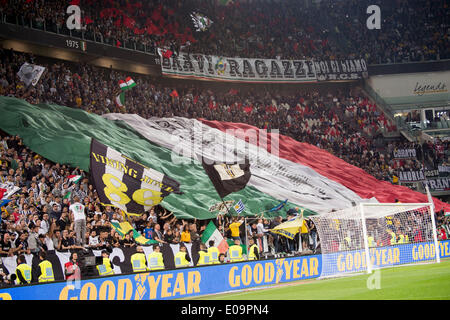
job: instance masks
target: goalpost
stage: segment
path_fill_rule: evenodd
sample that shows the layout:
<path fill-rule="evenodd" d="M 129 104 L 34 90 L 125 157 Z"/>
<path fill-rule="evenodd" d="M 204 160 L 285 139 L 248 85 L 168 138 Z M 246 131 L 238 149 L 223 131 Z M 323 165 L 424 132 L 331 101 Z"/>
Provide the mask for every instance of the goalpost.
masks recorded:
<path fill-rule="evenodd" d="M 365 272 L 371 273 L 373 269 L 407 264 L 440 262 L 439 251 L 434 213 L 434 207 L 432 203 L 361 203 L 354 207 L 310 217 L 316 226 L 320 241 L 322 257 L 322 268 L 321 277 L 344 276 L 342 275 Z"/>

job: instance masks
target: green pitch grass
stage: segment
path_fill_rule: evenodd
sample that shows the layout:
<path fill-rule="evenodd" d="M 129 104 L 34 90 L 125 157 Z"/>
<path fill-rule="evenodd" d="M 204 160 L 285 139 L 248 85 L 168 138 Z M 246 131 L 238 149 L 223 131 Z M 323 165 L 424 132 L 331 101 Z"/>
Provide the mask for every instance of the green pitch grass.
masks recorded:
<path fill-rule="evenodd" d="M 268 288 L 248 290 L 224 294 L 210 295 L 197 298 L 203 300 L 450 300 L 450 259 L 441 259 L 441 264 L 427 264 L 387 268 L 379 270 L 380 288 L 370 290 L 367 285 L 369 276 L 368 274 L 340 278 L 300 281 L 282 284 Z"/>

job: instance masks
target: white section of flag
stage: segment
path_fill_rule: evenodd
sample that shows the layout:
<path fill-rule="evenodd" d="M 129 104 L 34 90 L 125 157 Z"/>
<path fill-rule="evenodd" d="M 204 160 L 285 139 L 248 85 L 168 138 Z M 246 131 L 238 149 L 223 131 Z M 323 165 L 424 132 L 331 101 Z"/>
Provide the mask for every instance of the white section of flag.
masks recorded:
<path fill-rule="evenodd" d="M 214 246 L 218 248 L 221 253 L 223 253 L 227 251 L 229 246 L 227 242 L 212 221 L 211 220 L 205 229 L 202 235 L 202 242 L 208 247 L 210 247 L 209 243 L 212 239 L 214 242 Z"/>

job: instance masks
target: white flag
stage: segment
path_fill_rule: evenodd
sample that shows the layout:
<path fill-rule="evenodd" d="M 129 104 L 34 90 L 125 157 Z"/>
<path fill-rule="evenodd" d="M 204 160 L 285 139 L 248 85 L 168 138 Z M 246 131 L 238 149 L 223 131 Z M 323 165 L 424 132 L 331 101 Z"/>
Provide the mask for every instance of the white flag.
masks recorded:
<path fill-rule="evenodd" d="M 193 23 L 196 29 L 196 31 L 200 32 L 201 31 L 205 31 L 210 27 L 213 22 L 213 21 L 206 16 L 200 13 L 194 12 L 193 11 L 190 15 L 193 21 Z"/>
<path fill-rule="evenodd" d="M 27 63 L 24 63 L 21 67 L 18 73 L 17 73 L 21 81 L 23 81 L 28 87 L 31 83 L 34 87 L 35 86 L 39 80 L 45 70 L 45 67 L 40 66 Z"/>

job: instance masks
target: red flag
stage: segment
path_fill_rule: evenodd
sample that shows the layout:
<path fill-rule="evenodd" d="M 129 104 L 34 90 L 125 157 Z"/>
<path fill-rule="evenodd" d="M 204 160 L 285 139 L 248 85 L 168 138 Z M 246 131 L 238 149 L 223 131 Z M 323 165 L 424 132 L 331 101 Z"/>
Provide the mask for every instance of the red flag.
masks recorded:
<path fill-rule="evenodd" d="M 215 110 L 217 107 L 215 103 L 216 102 L 210 101 L 209 104 L 209 106 L 208 106 L 210 110 Z"/>
<path fill-rule="evenodd" d="M 178 92 L 175 90 L 174 89 L 170 95 L 172 97 L 179 97 Z"/>
<path fill-rule="evenodd" d="M 135 21 L 135 20 L 127 16 L 124 16 L 123 20 L 123 24 L 128 28 L 132 29 L 134 26 L 136 22 Z"/>
<path fill-rule="evenodd" d="M 253 110 L 253 106 L 247 106 L 242 109 L 248 114 L 250 114 Z"/>
<path fill-rule="evenodd" d="M 138 28 L 134 28 L 134 33 L 140 35 L 145 33 L 146 29 L 144 28 L 140 29 Z"/>

